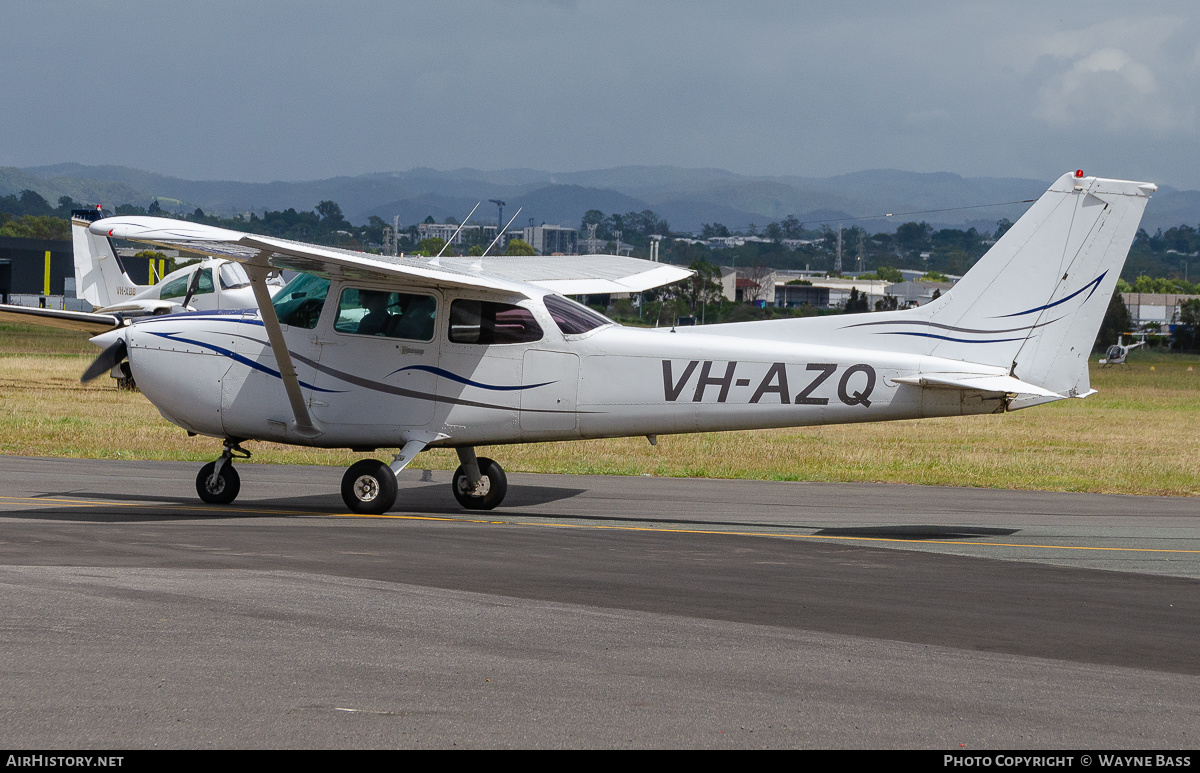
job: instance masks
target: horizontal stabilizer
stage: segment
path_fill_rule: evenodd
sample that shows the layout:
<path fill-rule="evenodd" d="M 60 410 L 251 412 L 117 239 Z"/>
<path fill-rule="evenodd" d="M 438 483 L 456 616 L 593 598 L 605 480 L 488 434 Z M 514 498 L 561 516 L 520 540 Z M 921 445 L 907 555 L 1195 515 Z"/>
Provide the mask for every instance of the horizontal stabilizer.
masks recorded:
<path fill-rule="evenodd" d="M 28 307 L 5 304 L 0 304 L 0 322 L 37 325 L 46 327 L 94 333 L 101 333 L 123 325 L 122 319 L 114 314 L 91 313 Z"/>
<path fill-rule="evenodd" d="M 914 376 L 899 377 L 892 379 L 897 383 L 930 388 L 967 390 L 1064 399 L 1068 395 L 1062 395 L 1030 383 L 1022 381 L 1011 376 L 997 375 L 984 376 L 967 374 L 923 374 Z"/>

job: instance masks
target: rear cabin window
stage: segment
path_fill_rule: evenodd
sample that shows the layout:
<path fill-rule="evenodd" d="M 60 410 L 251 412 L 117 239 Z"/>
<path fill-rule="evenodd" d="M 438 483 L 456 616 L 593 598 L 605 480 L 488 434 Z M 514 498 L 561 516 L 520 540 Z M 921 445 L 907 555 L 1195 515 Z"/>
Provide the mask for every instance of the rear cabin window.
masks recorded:
<path fill-rule="evenodd" d="M 608 324 L 615 324 L 612 320 L 585 306 L 558 295 L 548 295 L 543 298 L 546 307 L 555 323 L 564 335 L 574 335 L 581 334 Z"/>
<path fill-rule="evenodd" d="M 329 280 L 309 274 L 300 273 L 275 295 L 272 301 L 278 319 L 281 324 L 308 329 L 315 329 L 330 286 Z"/>
<path fill-rule="evenodd" d="M 434 328 L 437 306 L 434 296 L 349 288 L 342 291 L 334 330 L 343 333 L 423 341 L 431 341 L 434 336 Z"/>
<path fill-rule="evenodd" d="M 459 299 L 451 303 L 449 337 L 450 342 L 487 345 L 537 342 L 543 337 L 543 331 L 529 310 L 515 305 L 486 301 Z"/>

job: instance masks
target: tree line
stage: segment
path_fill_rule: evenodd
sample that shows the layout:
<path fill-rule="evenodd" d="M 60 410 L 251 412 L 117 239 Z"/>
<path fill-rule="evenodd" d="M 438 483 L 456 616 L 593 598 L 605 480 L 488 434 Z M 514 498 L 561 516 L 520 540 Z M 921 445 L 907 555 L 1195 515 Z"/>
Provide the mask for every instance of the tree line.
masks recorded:
<path fill-rule="evenodd" d="M 637 257 L 649 256 L 651 236 L 662 236 L 660 260 L 681 265 L 702 262 L 748 268 L 801 269 L 834 272 L 839 232 L 828 224 L 808 228 L 793 215 L 759 228 L 753 224 L 736 232 L 721 223 L 704 223 L 700 236 L 757 236 L 761 239 L 738 246 L 713 246 L 683 241 L 666 220 L 652 210 L 608 214 L 592 208 L 583 215 L 579 227 L 579 247 L 586 250 L 589 226 L 594 226 L 599 251 L 615 252 L 617 239 Z M 842 229 L 842 271 L 877 273 L 900 268 L 962 276 L 1013 223 L 1002 218 L 990 232 L 973 227 L 936 229 L 927 222 L 900 223 L 894 232 L 870 233 L 858 224 Z M 380 251 L 388 223 L 374 215 L 361 225 L 351 224 L 335 201 L 323 200 L 309 211 L 292 208 L 233 216 L 208 215 L 199 207 L 189 213 L 169 211 L 156 200 L 148 208 L 126 203 L 116 207 L 113 215 L 162 215 L 227 228 L 332 246 Z M 1200 294 L 1200 281 L 1193 281 L 1200 255 L 1200 229 L 1185 224 L 1152 233 L 1139 229 L 1122 273 L 1122 291 Z M 69 211 L 87 206 L 62 195 L 55 206 L 31 189 L 0 197 L 0 236 L 51 239 L 69 239 Z M 399 251 L 410 253 L 427 251 L 431 245 L 418 243 L 416 224 L 396 234 Z M 481 251 L 485 240 L 481 231 L 469 231 L 462 252 Z"/>
<path fill-rule="evenodd" d="M 0 237 L 65 240 L 70 238 L 69 224 L 70 212 L 83 206 L 68 196 L 60 196 L 57 207 L 53 206 L 43 197 L 34 191 L 26 189 L 17 194 L 10 194 L 0 198 Z"/>

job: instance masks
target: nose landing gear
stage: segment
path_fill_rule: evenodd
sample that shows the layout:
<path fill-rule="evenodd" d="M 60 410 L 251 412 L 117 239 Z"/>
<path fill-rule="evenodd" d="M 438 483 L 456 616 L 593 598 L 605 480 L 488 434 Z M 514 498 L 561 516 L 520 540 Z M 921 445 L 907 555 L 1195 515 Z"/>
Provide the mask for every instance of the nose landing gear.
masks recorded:
<path fill-rule="evenodd" d="M 224 451 L 218 459 L 203 466 L 196 479 L 196 490 L 202 501 L 211 504 L 228 504 L 234 501 L 240 490 L 240 478 L 232 463 L 233 458 L 250 459 L 250 453 L 240 447 L 239 441 L 228 439 L 224 442 Z"/>

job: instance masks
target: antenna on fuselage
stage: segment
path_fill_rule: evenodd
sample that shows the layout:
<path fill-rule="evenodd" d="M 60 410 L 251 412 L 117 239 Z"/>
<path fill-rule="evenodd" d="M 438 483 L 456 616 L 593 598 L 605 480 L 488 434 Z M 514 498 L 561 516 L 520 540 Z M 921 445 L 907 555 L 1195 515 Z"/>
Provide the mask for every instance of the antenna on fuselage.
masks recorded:
<path fill-rule="evenodd" d="M 521 207 L 517 211 L 504 227 L 503 229 L 500 229 L 496 237 L 489 245 L 480 256 L 478 261 L 474 265 L 475 269 L 482 270 L 482 259 L 501 238 L 511 224 L 521 212 Z"/>
<path fill-rule="evenodd" d="M 477 202 L 475 206 L 459 226 L 451 237 L 451 239 L 444 243 L 443 247 L 436 256 L 432 259 L 431 264 L 436 266 L 440 265 L 439 260 L 442 254 L 457 237 L 460 232 L 481 202 Z"/>

